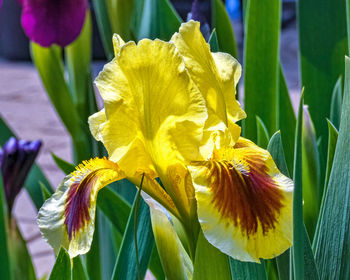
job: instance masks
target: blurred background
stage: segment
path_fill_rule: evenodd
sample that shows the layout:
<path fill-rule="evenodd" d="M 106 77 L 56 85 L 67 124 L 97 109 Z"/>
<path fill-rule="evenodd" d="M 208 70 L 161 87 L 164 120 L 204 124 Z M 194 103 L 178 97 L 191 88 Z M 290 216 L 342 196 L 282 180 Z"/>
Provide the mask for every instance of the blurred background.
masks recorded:
<path fill-rule="evenodd" d="M 19 138 L 31 140 L 38 139 L 43 140 L 43 147 L 37 161 L 52 185 L 57 186 L 64 176 L 52 159 L 51 152 L 66 160 L 72 162 L 70 138 L 55 112 L 41 83 L 40 78 L 30 60 L 29 42 L 21 27 L 21 6 L 17 0 L 3 0 L 0 12 L 0 114 L 6 121 Z M 15 204 L 14 213 L 19 223 L 20 229 L 25 239 L 29 241 L 29 250 L 33 257 L 37 275 L 41 277 L 50 271 L 54 261 L 54 256 L 48 246 L 41 238 L 35 221 L 36 217 L 36 211 L 26 192 L 22 191 Z M 298 38 L 296 26 L 296 4 L 294 0 L 284 0 L 283 5 L 280 53 L 281 60 L 294 107 L 298 101 L 299 90 L 298 63 Z M 240 63 L 242 63 L 244 36 L 244 30 L 242 14 L 242 3 L 238 0 L 226 0 L 225 5 L 231 19 L 239 49 Z M 98 73 L 106 62 L 102 45 L 98 31 L 92 5 L 91 7 L 94 22 L 93 33 L 94 76 Z M 181 17 L 185 20 L 191 9 L 192 0 L 171 0 L 174 6 Z M 199 0 L 201 10 L 210 25 L 210 0 Z"/>

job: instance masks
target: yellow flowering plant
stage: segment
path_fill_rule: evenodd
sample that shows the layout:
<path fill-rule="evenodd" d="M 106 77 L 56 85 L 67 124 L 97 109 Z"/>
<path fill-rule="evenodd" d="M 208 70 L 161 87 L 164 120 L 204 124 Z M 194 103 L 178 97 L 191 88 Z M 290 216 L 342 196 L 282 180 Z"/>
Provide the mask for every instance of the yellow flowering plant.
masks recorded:
<path fill-rule="evenodd" d="M 38 224 L 43 236 L 57 253 L 61 246 L 65 248 L 71 258 L 89 251 L 93 237 L 96 203 L 99 190 L 111 183 L 125 178 L 143 190 L 145 199 L 154 211 L 164 212 L 173 226 L 175 220 L 180 223 L 185 233 L 184 245 L 190 258 L 194 261 L 198 236 L 202 232 L 210 244 L 229 256 L 242 261 L 255 262 L 280 255 L 292 245 L 292 210 L 293 182 L 278 170 L 269 152 L 240 136 L 242 129 L 235 123 L 247 116 L 235 98 L 235 88 L 241 75 L 241 66 L 230 54 L 218 52 L 212 53 L 200 31 L 198 22 L 190 21 L 181 25 L 179 32 L 174 34 L 169 41 L 143 39 L 136 44 L 132 42 L 125 43 L 119 35 L 114 35 L 113 40 L 115 58 L 104 67 L 95 82 L 104 102 L 104 108 L 89 118 L 90 130 L 95 139 L 102 142 L 108 152 L 108 158 L 95 158 L 84 162 L 65 178 L 52 197 L 43 204 L 38 215 Z M 155 233 L 157 246 L 161 245 Z"/>

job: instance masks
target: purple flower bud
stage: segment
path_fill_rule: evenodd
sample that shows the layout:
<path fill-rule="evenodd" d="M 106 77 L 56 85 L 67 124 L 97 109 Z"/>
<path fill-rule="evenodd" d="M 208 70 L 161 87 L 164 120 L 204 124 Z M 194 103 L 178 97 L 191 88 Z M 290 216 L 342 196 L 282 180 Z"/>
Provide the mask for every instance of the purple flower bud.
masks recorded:
<path fill-rule="evenodd" d="M 210 27 L 205 17 L 200 8 L 200 5 L 198 0 L 194 0 L 192 4 L 191 12 L 189 13 L 187 17 L 187 21 L 192 20 L 201 22 L 200 23 L 200 29 L 203 36 L 206 40 L 206 41 L 209 39 L 210 35 Z"/>
<path fill-rule="evenodd" d="M 5 144 L 0 154 L 0 165 L 1 171 L 3 178 L 5 195 L 9 211 L 11 211 L 16 197 L 22 188 L 24 184 L 26 178 L 31 168 L 40 149 L 41 145 L 41 141 L 36 140 L 31 142 L 26 140 L 18 140 L 13 137 L 11 137 Z"/>
<path fill-rule="evenodd" d="M 66 46 L 73 42 L 79 35 L 83 26 L 88 6 L 88 0 L 22 0 L 21 2 L 23 7 L 22 14 L 22 26 L 27 36 L 33 41 L 41 46 L 46 47 L 56 44 L 62 47 Z"/>

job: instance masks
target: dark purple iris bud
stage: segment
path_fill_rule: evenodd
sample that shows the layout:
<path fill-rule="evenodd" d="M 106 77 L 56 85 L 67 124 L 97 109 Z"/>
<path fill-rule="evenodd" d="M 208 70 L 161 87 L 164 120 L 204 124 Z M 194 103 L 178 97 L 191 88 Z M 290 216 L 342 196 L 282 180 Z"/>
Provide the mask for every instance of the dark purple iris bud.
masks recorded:
<path fill-rule="evenodd" d="M 22 25 L 26 34 L 30 39 L 32 41 L 44 47 L 48 47 L 54 44 L 64 47 L 73 42 L 79 35 L 83 26 L 88 6 L 88 0 L 21 0 L 22 8 Z"/>
<path fill-rule="evenodd" d="M 5 195 L 8 207 L 10 212 L 12 210 L 16 196 L 18 195 L 22 188 L 25 182 L 25 180 L 39 152 L 42 143 L 38 140 L 34 141 L 18 140 L 12 136 L 5 144 L 2 151 L 0 153 L 0 167 L 3 179 Z"/>
<path fill-rule="evenodd" d="M 208 42 L 210 35 L 210 27 L 204 15 L 201 11 L 199 2 L 198 0 L 194 0 L 192 4 L 191 12 L 189 14 L 188 12 L 187 21 L 192 20 L 201 22 L 200 23 L 200 29 L 203 36 Z"/>

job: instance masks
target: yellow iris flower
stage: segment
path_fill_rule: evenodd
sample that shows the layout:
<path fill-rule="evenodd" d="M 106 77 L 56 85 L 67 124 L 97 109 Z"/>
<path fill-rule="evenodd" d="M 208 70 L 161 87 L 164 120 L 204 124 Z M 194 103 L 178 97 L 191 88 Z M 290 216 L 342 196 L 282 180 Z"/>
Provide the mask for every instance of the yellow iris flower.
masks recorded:
<path fill-rule="evenodd" d="M 181 25 L 180 29 L 169 42 L 143 39 L 137 45 L 133 42 L 126 43 L 117 35 L 113 37 L 115 58 L 106 65 L 96 80 L 96 84 L 104 101 L 104 109 L 89 118 L 90 129 L 96 140 L 102 141 L 108 152 L 110 159 L 93 159 L 78 166 L 76 171 L 66 177 L 53 196 L 45 202 L 39 212 L 38 223 L 43 236 L 56 251 L 61 246 L 66 248 L 71 257 L 86 253 L 90 248 L 93 234 L 97 193 L 102 188 L 112 182 L 126 178 L 139 187 L 144 173 L 142 190 L 162 205 L 183 224 L 185 231 L 196 240 L 200 226 L 208 241 L 223 252 L 238 260 L 259 262 L 259 258 L 272 258 L 284 252 L 292 243 L 292 204 L 293 182 L 279 172 L 269 153 L 248 140 L 240 137 L 240 127 L 234 123 L 246 117 L 245 113 L 235 99 L 235 87 L 241 75 L 241 65 L 227 53 L 211 53 L 208 45 L 201 35 L 198 22 L 191 21 Z M 155 179 L 160 178 L 162 186 Z"/>

